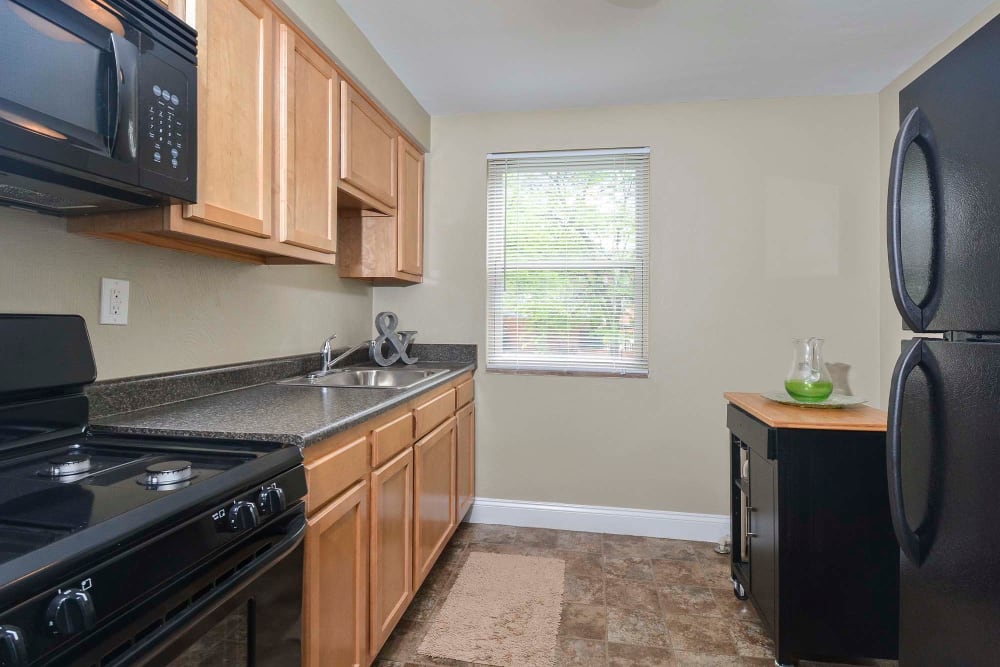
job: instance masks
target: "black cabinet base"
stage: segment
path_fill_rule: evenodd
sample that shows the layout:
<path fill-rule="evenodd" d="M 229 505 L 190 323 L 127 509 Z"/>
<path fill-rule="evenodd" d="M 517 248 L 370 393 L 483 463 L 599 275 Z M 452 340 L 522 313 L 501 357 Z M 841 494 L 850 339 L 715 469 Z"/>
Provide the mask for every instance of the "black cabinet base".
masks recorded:
<path fill-rule="evenodd" d="M 732 515 L 734 595 L 741 585 L 774 640 L 777 663 L 794 666 L 801 659 L 839 662 L 866 659 L 896 659 L 898 654 L 899 592 L 899 556 L 890 518 L 885 467 L 885 434 L 881 432 L 781 429 L 772 428 L 731 404 L 727 421 L 731 433 Z"/>

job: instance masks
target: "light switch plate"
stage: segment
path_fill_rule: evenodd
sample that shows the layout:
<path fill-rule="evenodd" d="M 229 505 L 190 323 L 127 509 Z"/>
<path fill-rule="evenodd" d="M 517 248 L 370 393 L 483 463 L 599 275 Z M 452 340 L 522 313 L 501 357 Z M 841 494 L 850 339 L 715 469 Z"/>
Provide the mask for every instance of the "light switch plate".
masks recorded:
<path fill-rule="evenodd" d="M 127 325 L 128 321 L 129 289 L 129 281 L 125 280 L 106 278 L 101 279 L 101 293 L 100 324 L 121 325 Z"/>

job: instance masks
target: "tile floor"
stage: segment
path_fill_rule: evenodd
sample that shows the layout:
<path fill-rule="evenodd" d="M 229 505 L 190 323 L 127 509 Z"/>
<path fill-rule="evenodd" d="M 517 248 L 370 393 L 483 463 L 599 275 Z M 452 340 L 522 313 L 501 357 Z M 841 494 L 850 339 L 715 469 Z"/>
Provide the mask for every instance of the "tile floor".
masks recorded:
<path fill-rule="evenodd" d="M 476 551 L 558 557 L 566 562 L 565 589 L 556 665 L 617 666 L 773 666 L 773 647 L 751 606 L 735 599 L 729 577 L 728 556 L 715 555 L 711 544 L 659 539 L 479 524 L 462 524 L 376 661 L 376 667 L 399 667 L 415 665 L 465 665 L 469 663 L 422 656 L 416 651 L 467 554 Z"/>

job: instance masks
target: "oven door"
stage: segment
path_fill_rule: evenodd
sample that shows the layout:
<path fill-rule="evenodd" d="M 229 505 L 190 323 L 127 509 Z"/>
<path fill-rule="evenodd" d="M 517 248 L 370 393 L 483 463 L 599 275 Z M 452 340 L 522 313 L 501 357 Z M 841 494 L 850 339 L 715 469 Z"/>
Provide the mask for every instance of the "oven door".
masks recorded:
<path fill-rule="evenodd" d="M 194 580 L 179 585 L 170 597 L 173 608 L 165 610 L 164 603 L 157 604 L 147 613 L 138 612 L 114 639 L 118 648 L 97 658 L 97 664 L 113 667 L 138 666 L 202 667 L 287 667 L 301 665 L 301 629 L 303 542 L 306 524 L 303 507 L 299 505 L 264 528 L 273 539 L 263 547 L 259 535 L 207 565 Z M 94 664 L 95 655 L 88 655 L 81 664 Z"/>

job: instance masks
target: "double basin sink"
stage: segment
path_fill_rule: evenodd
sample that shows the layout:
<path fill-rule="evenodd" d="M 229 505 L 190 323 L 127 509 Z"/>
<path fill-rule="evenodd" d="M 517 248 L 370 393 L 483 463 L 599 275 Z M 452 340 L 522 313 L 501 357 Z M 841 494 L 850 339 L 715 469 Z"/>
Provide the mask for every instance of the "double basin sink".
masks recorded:
<path fill-rule="evenodd" d="M 333 369 L 326 371 L 319 371 L 302 376 L 279 381 L 275 384 L 298 386 L 360 388 L 399 389 L 406 389 L 428 381 L 448 371 L 447 369 L 380 368 L 359 367 L 349 367 L 341 369 Z"/>

